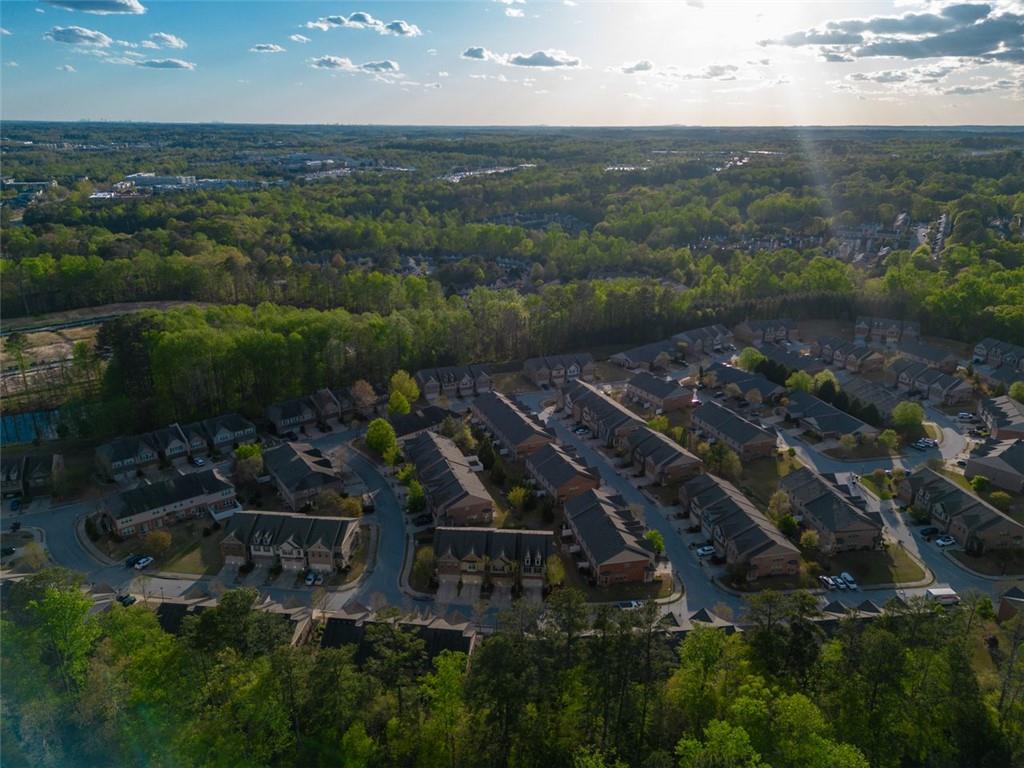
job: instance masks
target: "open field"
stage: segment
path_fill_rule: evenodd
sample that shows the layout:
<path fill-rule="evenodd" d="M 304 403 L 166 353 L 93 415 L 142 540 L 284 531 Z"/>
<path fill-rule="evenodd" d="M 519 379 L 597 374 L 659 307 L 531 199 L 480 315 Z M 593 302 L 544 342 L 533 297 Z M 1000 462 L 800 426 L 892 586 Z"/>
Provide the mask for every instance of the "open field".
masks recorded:
<path fill-rule="evenodd" d="M 925 574 L 922 568 L 899 546 L 890 544 L 883 550 L 847 552 L 834 555 L 827 560 L 831 568 L 826 572 L 833 574 L 848 572 L 863 586 L 882 584 L 913 582 L 923 579 Z"/>

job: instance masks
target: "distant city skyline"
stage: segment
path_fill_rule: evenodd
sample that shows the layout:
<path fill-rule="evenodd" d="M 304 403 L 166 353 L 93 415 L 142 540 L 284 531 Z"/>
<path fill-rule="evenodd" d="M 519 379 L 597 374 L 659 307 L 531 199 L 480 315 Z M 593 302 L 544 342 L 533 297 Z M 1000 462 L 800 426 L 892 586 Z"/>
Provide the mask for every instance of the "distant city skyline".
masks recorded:
<path fill-rule="evenodd" d="M 1018 0 L 979 2 L 916 2 L 905 0 L 866 0 L 862 2 L 588 2 L 584 0 L 479 0 L 475 2 L 179 2 L 175 0 L 6 0 L 0 8 L 2 119 L 458 125 L 935 125 L 1024 123 L 1024 5 Z"/>

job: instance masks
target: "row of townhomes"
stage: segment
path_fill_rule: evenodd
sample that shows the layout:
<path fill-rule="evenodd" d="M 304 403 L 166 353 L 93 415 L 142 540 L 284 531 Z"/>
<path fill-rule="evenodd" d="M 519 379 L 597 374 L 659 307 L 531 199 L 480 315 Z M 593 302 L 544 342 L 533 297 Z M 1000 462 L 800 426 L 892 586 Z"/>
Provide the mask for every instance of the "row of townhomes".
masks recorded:
<path fill-rule="evenodd" d="M 893 409 L 907 398 L 899 392 L 884 385 L 869 380 L 857 375 L 852 375 L 843 383 L 842 388 L 850 398 L 855 398 L 865 404 L 873 404 L 882 418 L 886 420 L 890 419 Z"/>
<path fill-rule="evenodd" d="M 503 455 L 507 454 L 514 459 L 522 459 L 555 440 L 554 435 L 545 429 L 543 424 L 511 398 L 501 393 L 490 392 L 477 397 L 473 402 L 470 410 L 473 420 L 484 427 L 493 439 L 496 449 Z"/>
<path fill-rule="evenodd" d="M 885 361 L 885 354 L 860 342 L 852 342 L 825 336 L 814 341 L 811 345 L 810 351 L 824 362 L 856 373 L 861 372 L 868 372 L 881 369 Z"/>
<path fill-rule="evenodd" d="M 643 537 L 644 527 L 632 514 L 622 498 L 594 488 L 574 497 L 565 503 L 563 538 L 572 540 L 568 550 L 577 557 L 577 568 L 588 573 L 591 581 L 600 586 L 629 582 L 649 582 L 654 578 L 655 570 L 654 552 Z"/>
<path fill-rule="evenodd" d="M 764 344 L 759 347 L 761 353 L 769 360 L 783 366 L 790 371 L 802 370 L 813 376 L 827 367 L 826 362 L 807 355 L 803 355 L 779 344 Z"/>
<path fill-rule="evenodd" d="M 452 597 L 460 590 L 460 602 L 475 603 L 483 589 L 490 588 L 490 598 L 493 604 L 509 604 L 514 595 L 519 594 L 533 602 L 539 602 L 543 595 L 549 558 L 556 557 L 553 532 L 542 530 L 503 529 L 477 527 L 442 527 L 434 529 L 434 545 L 439 598 Z"/>
<path fill-rule="evenodd" d="M 976 373 L 990 386 L 1003 386 L 1007 388 L 1016 381 L 1024 380 L 1024 346 L 990 338 L 986 338 L 975 345 L 973 352 Z"/>
<path fill-rule="evenodd" d="M 776 450 L 777 438 L 775 434 L 762 428 L 713 400 L 709 400 L 694 410 L 691 419 L 692 427 L 705 436 L 713 438 L 735 452 L 743 462 L 747 462 L 760 457 L 772 456 Z"/>
<path fill-rule="evenodd" d="M 415 373 L 415 380 L 422 395 L 429 401 L 435 401 L 443 396 L 449 399 L 457 397 L 470 397 L 492 391 L 494 382 L 485 365 L 466 365 L 424 369 Z"/>
<path fill-rule="evenodd" d="M 883 525 L 879 515 L 861 510 L 835 487 L 810 469 L 802 468 L 787 475 L 780 480 L 780 489 L 788 495 L 796 519 L 819 534 L 819 549 L 830 554 L 854 550 L 868 550 L 881 548 L 883 539 Z"/>
<path fill-rule="evenodd" d="M 764 404 L 772 403 L 786 395 L 787 391 L 784 386 L 777 384 L 761 374 L 748 372 L 736 367 L 716 362 L 703 371 L 705 383 L 710 387 L 712 382 L 719 388 L 726 388 L 731 384 L 736 386 L 743 397 L 749 397 L 754 391 Z"/>
<path fill-rule="evenodd" d="M 752 501 L 730 482 L 710 474 L 702 474 L 684 483 L 679 489 L 679 498 L 684 510 L 713 542 L 717 555 L 723 558 L 730 567 L 743 570 L 748 580 L 771 576 L 789 576 L 798 574 L 800 566 L 800 552 L 756 506 Z"/>
<path fill-rule="evenodd" d="M 778 344 L 779 342 L 799 340 L 799 330 L 797 326 L 792 320 L 778 318 L 773 320 L 746 321 L 738 324 L 734 330 L 735 338 L 743 343 L 757 346 Z"/>
<path fill-rule="evenodd" d="M 456 444 L 448 438 L 432 432 L 426 431 L 405 443 L 404 452 L 407 459 L 413 464 L 418 479 L 423 487 L 427 501 L 427 506 L 437 525 L 456 526 L 477 526 L 492 522 L 494 507 L 492 498 Z"/>
<path fill-rule="evenodd" d="M 785 408 L 785 415 L 788 420 L 798 423 L 802 428 L 824 439 L 840 437 L 844 435 L 853 435 L 859 438 L 872 438 L 878 435 L 878 429 L 807 392 L 795 391 L 790 394 L 788 403 Z"/>
<path fill-rule="evenodd" d="M 99 516 L 101 528 L 123 538 L 138 535 L 184 520 L 212 516 L 219 521 L 240 511 L 234 487 L 214 470 L 177 475 L 165 480 L 144 485 L 104 498 Z"/>
<path fill-rule="evenodd" d="M 914 341 L 920 337 L 920 326 L 916 321 L 898 320 L 874 317 L 858 317 L 854 327 L 854 339 L 862 343 L 892 346 L 904 341 Z"/>
<path fill-rule="evenodd" d="M 53 490 L 55 482 L 64 471 L 64 462 L 61 454 L 43 454 L 45 455 L 7 456 L 0 459 L 0 494 L 5 499 L 49 495 Z"/>
<path fill-rule="evenodd" d="M 911 393 L 919 393 L 930 400 L 940 404 L 953 405 L 971 400 L 974 394 L 974 389 L 968 381 L 945 372 L 936 367 L 904 357 L 899 357 L 891 362 L 885 369 L 884 376 L 886 383 L 900 391 Z"/>
<path fill-rule="evenodd" d="M 255 442 L 257 438 L 256 426 L 236 413 L 232 413 L 185 425 L 174 424 L 151 433 L 120 438 L 100 446 L 96 449 L 95 458 L 97 468 L 102 476 L 115 480 L 124 480 L 141 470 L 155 466 L 162 462 L 173 465 L 182 463 L 192 458 L 231 451 L 240 444 Z"/>
<path fill-rule="evenodd" d="M 327 425 L 333 419 L 342 419 L 343 409 L 342 403 L 338 396 L 329 389 L 324 388 L 307 397 L 294 398 L 273 404 L 266 409 L 265 416 L 277 435 L 284 435 L 316 424 Z"/>
<path fill-rule="evenodd" d="M 578 381 L 565 386 L 559 393 L 559 407 L 571 413 L 574 420 L 585 426 L 608 447 L 624 450 L 626 436 L 644 423 L 630 410 L 593 385 L 582 381 Z"/>
<path fill-rule="evenodd" d="M 992 438 L 1001 440 L 1018 439 L 1024 438 L 1024 404 L 1004 395 L 999 397 L 983 399 L 979 403 L 977 413 L 988 429 Z"/>
<path fill-rule="evenodd" d="M 579 459 L 567 453 L 562 447 L 555 443 L 550 443 L 527 457 L 525 461 L 525 468 L 536 484 L 537 493 L 551 497 L 556 503 L 561 504 L 586 491 L 598 488 L 601 484 L 598 472 L 582 463 Z"/>
<path fill-rule="evenodd" d="M 524 373 L 533 383 L 540 387 L 560 387 L 569 381 L 580 379 L 591 382 L 594 378 L 595 366 L 593 356 L 589 353 L 553 355 L 527 359 L 524 364 Z"/>
<path fill-rule="evenodd" d="M 228 523 L 220 546 L 226 565 L 241 565 L 247 562 L 270 567 L 280 565 L 284 571 L 312 570 L 327 573 L 346 567 L 360 540 L 359 521 L 351 518 L 321 517 L 299 514 L 262 512 L 237 512 Z"/>
<path fill-rule="evenodd" d="M 989 441 L 974 452 L 968 461 L 965 470 L 965 476 L 970 479 L 979 475 L 988 478 L 994 486 L 1013 493 L 1024 493 L 1024 439 Z"/>
<path fill-rule="evenodd" d="M 631 431 L 625 438 L 625 453 L 627 462 L 643 477 L 658 485 L 665 485 L 681 481 L 700 473 L 702 464 L 699 458 L 662 433 L 644 425 Z"/>
<path fill-rule="evenodd" d="M 724 326 L 718 324 L 681 332 L 667 339 L 643 345 L 614 354 L 609 358 L 610 362 L 630 370 L 649 370 L 664 367 L 669 363 L 688 354 L 699 354 L 721 351 L 734 342 L 733 333 Z"/>
<path fill-rule="evenodd" d="M 660 377 L 646 371 L 638 374 L 627 381 L 625 389 L 625 397 L 631 401 L 657 413 L 665 413 L 681 410 L 694 404 L 694 390 L 681 384 L 676 380 L 670 377 Z"/>
<path fill-rule="evenodd" d="M 271 477 L 283 499 L 292 511 L 297 511 L 313 500 L 321 492 L 327 490 L 341 491 L 343 484 L 342 478 L 329 455 L 307 443 L 295 442 L 284 443 L 264 452 L 263 457 L 265 471 Z"/>
<path fill-rule="evenodd" d="M 954 537 L 969 553 L 977 555 L 993 550 L 1020 548 L 1024 545 L 1024 526 L 1014 520 L 944 476 L 929 468 L 923 468 L 910 476 L 902 483 L 899 492 L 901 498 L 929 514 L 933 524 Z"/>

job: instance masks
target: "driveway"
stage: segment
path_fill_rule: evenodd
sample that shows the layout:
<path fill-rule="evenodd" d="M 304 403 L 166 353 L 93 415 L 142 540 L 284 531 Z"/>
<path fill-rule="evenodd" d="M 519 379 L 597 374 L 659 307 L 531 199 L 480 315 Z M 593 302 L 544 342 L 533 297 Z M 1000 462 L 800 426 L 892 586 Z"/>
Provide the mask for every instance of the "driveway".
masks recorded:
<path fill-rule="evenodd" d="M 458 577 L 453 577 L 443 576 L 439 578 L 439 586 L 435 598 L 435 602 L 441 604 L 448 604 L 454 602 L 458 596 Z"/>

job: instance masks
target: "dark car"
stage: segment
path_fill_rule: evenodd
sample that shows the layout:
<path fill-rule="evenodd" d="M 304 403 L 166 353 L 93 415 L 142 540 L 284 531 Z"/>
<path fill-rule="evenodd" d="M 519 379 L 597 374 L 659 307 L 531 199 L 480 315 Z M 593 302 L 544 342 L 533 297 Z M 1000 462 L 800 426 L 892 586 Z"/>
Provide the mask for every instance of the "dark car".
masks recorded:
<path fill-rule="evenodd" d="M 418 526 L 426 525 L 431 523 L 433 521 L 433 517 L 429 514 L 422 514 L 413 519 L 413 523 Z"/>
<path fill-rule="evenodd" d="M 920 532 L 922 536 L 928 539 L 936 535 L 940 532 L 938 528 L 933 526 L 927 526 L 929 527 L 922 528 Z"/>
<path fill-rule="evenodd" d="M 143 555 L 135 554 L 130 554 L 125 560 L 125 567 L 132 568 L 142 559 Z"/>
<path fill-rule="evenodd" d="M 130 606 L 137 602 L 137 598 L 130 594 L 119 595 L 116 599 L 119 603 L 126 607 Z"/>
<path fill-rule="evenodd" d="M 17 549 L 13 546 L 5 546 L 0 551 L 0 556 L 6 557 L 14 554 Z"/>

